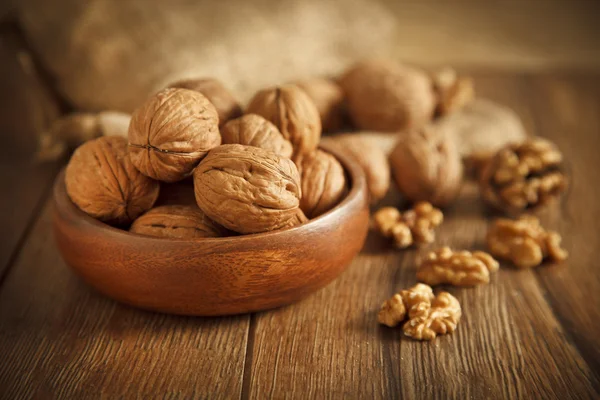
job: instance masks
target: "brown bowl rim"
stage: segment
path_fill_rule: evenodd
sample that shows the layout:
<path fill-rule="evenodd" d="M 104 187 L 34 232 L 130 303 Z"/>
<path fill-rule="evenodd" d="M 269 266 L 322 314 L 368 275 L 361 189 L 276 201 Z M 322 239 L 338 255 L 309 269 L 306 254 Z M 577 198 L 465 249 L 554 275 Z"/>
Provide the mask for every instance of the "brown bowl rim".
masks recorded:
<path fill-rule="evenodd" d="M 347 177 L 350 181 L 350 189 L 343 199 L 336 206 L 325 213 L 301 225 L 287 229 L 233 236 L 228 236 L 212 238 L 167 238 L 150 236 L 133 233 L 127 230 L 114 227 L 90 216 L 78 208 L 71 200 L 67 194 L 64 179 L 66 167 L 61 170 L 54 185 L 53 193 L 56 205 L 62 203 L 67 207 L 62 210 L 74 216 L 93 229 L 104 230 L 118 236 L 122 235 L 126 238 L 133 238 L 164 243 L 166 241 L 182 243 L 194 243 L 221 244 L 227 241 L 244 241 L 275 237 L 279 235 L 287 235 L 304 230 L 309 230 L 323 220 L 336 218 L 337 214 L 342 213 L 344 208 L 359 196 L 366 195 L 366 176 L 357 163 L 351 161 L 352 156 L 345 153 L 342 148 L 331 143 L 321 143 L 319 148 L 333 155 L 342 165 Z M 66 200 L 61 203 L 61 199 Z"/>

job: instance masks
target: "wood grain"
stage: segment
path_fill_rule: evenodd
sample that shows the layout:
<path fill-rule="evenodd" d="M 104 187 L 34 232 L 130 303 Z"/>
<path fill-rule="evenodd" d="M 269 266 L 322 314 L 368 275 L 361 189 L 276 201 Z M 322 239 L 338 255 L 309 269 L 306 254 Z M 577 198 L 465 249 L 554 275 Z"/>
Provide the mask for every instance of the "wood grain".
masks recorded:
<path fill-rule="evenodd" d="M 51 203 L 48 202 L 40 219 L 36 224 L 14 268 L 2 288 L 0 299 L 0 398 L 132 398 L 137 396 L 142 398 L 165 397 L 208 398 L 213 393 L 219 393 L 224 398 L 240 397 L 244 364 L 249 316 L 225 318 L 187 318 L 144 312 L 118 304 L 94 292 L 71 272 L 61 259 L 52 236 Z"/>

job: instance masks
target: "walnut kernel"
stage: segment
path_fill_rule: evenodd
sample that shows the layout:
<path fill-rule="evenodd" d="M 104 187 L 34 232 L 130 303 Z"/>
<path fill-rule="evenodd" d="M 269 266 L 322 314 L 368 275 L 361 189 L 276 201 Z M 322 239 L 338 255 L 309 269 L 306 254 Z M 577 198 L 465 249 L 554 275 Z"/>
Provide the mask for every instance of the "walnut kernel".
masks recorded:
<path fill-rule="evenodd" d="M 435 228 L 443 222 L 443 213 L 428 202 L 419 202 L 410 210 L 400 213 L 396 208 L 390 207 L 384 207 L 378 210 L 374 215 L 374 223 L 376 228 L 383 236 L 393 238 L 396 247 L 403 249 L 415 244 L 419 245 L 433 242 L 435 238 Z"/>
<path fill-rule="evenodd" d="M 541 138 L 531 138 L 521 143 L 509 145 L 498 151 L 494 157 L 486 164 L 481 173 L 480 182 L 481 193 L 484 200 L 491 205 L 510 214 L 516 214 L 541 207 L 554 200 L 564 192 L 567 186 L 567 179 L 562 170 L 562 155 L 553 143 Z"/>
<path fill-rule="evenodd" d="M 475 95 L 473 79 L 465 77 L 460 77 L 454 69 L 447 67 L 434 74 L 432 78 L 434 90 L 437 95 L 437 102 L 436 115 L 445 115 L 460 110 L 467 104 L 472 101 Z"/>
<path fill-rule="evenodd" d="M 398 294 L 396 294 L 387 300 L 383 303 L 380 310 L 378 314 L 378 322 L 389 327 L 393 327 L 398 325 L 405 319 L 406 313 L 406 309 L 402 297 Z"/>
<path fill-rule="evenodd" d="M 417 279 L 420 281 L 432 286 L 443 284 L 449 284 L 457 286 L 470 286 L 489 283 L 490 277 L 490 273 L 497 271 L 499 267 L 498 262 L 485 252 L 477 251 L 472 253 L 468 251 L 462 251 L 454 252 L 448 247 L 443 247 L 435 251 L 430 252 L 417 269 Z"/>
<path fill-rule="evenodd" d="M 530 268 L 540 265 L 546 258 L 556 262 L 564 261 L 568 256 L 567 251 L 560 246 L 561 238 L 559 234 L 555 232 L 546 230 L 542 227 L 538 218 L 530 215 L 525 215 L 516 220 L 504 219 L 497 219 L 488 232 L 486 239 L 488 247 L 491 253 L 500 258 L 509 260 L 516 266 L 520 268 Z"/>

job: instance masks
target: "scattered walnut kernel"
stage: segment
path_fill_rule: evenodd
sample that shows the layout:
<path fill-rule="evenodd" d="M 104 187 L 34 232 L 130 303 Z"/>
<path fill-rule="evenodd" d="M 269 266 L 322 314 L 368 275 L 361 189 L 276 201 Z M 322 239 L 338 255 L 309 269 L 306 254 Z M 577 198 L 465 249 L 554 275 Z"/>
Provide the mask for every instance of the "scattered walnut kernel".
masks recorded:
<path fill-rule="evenodd" d="M 446 283 L 457 286 L 471 286 L 479 284 L 489 283 L 490 277 L 490 273 L 497 271 L 499 267 L 498 262 L 485 252 L 477 251 L 472 253 L 468 251 L 453 252 L 449 247 L 443 247 L 435 251 L 430 252 L 417 269 L 417 279 L 429 285 L 433 286 Z"/>
<path fill-rule="evenodd" d="M 406 313 L 406 309 L 402 297 L 398 294 L 396 294 L 387 300 L 383 303 L 380 310 L 378 314 L 378 321 L 383 324 L 389 327 L 394 327 L 401 323 L 405 319 Z"/>
<path fill-rule="evenodd" d="M 419 202 L 411 209 L 401 214 L 395 207 L 384 207 L 378 210 L 374 215 L 374 222 L 377 229 L 384 237 L 392 237 L 397 247 L 403 249 L 415 244 L 424 244 L 433 242 L 435 238 L 435 234 L 434 229 L 443 222 L 443 213 L 428 202 Z"/>
<path fill-rule="evenodd" d="M 475 95 L 473 80 L 467 77 L 460 77 L 454 69 L 447 67 L 434 74 L 432 78 L 434 89 L 437 95 L 437 102 L 436 115 L 445 115 L 461 109 L 467 104 L 472 101 Z"/>
<path fill-rule="evenodd" d="M 461 316 L 461 309 L 458 300 L 447 292 L 442 292 L 436 298 L 430 286 L 420 283 L 411 288 L 400 292 L 382 304 L 378 317 L 378 322 L 391 327 L 397 326 L 408 316 L 408 321 L 402 326 L 405 335 L 418 340 L 433 340 L 438 335 L 446 334 L 455 331 Z"/>
<path fill-rule="evenodd" d="M 487 235 L 487 245 L 491 253 L 498 257 L 509 260 L 515 265 L 520 268 L 531 268 L 539 265 L 547 258 L 553 261 L 559 262 L 565 260 L 568 255 L 567 251 L 560 247 L 561 238 L 559 234 L 555 232 L 546 230 L 542 227 L 538 218 L 530 215 L 525 215 L 516 220 L 506 219 L 497 219 L 493 224 Z"/>
<path fill-rule="evenodd" d="M 480 182 L 481 192 L 484 200 L 493 206 L 511 214 L 516 214 L 543 206 L 556 198 L 566 189 L 567 179 L 561 170 L 562 162 L 562 155 L 553 143 L 541 138 L 531 138 L 521 143 L 509 145 L 498 151 L 495 155 L 485 166 L 481 173 Z"/>

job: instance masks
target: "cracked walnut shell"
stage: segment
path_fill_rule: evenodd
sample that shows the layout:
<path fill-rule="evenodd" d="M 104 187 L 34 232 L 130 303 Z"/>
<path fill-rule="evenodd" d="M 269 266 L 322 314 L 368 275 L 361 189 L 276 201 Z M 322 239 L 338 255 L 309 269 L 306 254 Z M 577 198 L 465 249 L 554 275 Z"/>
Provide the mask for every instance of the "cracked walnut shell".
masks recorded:
<path fill-rule="evenodd" d="M 291 158 L 293 150 L 291 143 L 283 137 L 275 125 L 261 116 L 254 114 L 247 114 L 239 118 L 229 121 L 221 130 L 222 144 L 238 144 L 259 147 L 273 152 L 281 156 Z"/>
<path fill-rule="evenodd" d="M 300 201 L 300 207 L 304 213 L 309 218 L 314 218 L 326 212 L 339 203 L 346 191 L 346 178 L 343 168 L 337 159 L 332 155 L 321 150 L 318 150 L 301 158 L 297 163 L 301 177 L 302 191 L 302 197 Z"/>
<path fill-rule="evenodd" d="M 235 144 L 226 144 L 211 150 L 194 171 L 194 185 L 197 204 L 212 220 L 229 229 L 241 233 L 257 233 L 299 225 L 307 220 L 300 209 L 301 187 L 300 176 L 294 163 L 289 159 L 260 148 Z"/>
<path fill-rule="evenodd" d="M 418 202 L 413 208 L 402 213 L 393 207 L 384 207 L 378 210 L 374 215 L 374 223 L 377 230 L 384 236 L 393 238 L 396 247 L 403 249 L 415 244 L 421 244 L 432 243 L 435 238 L 435 233 L 434 229 L 443 222 L 443 213 L 428 202 Z"/>
<path fill-rule="evenodd" d="M 246 112 L 257 114 L 272 122 L 279 130 L 284 137 L 291 142 L 294 149 L 294 156 L 308 154 L 317 149 L 321 134 L 321 122 L 319 113 L 314 103 L 304 91 L 295 85 L 288 84 L 281 86 L 262 90 L 255 94 L 248 106 Z"/>
<path fill-rule="evenodd" d="M 389 189 L 390 185 L 390 166 L 386 154 L 377 146 L 373 142 L 365 139 L 365 135 L 359 135 L 351 133 L 323 138 L 322 143 L 330 142 L 339 146 L 353 157 L 365 173 L 369 192 L 370 203 L 375 204 L 385 196 Z"/>
<path fill-rule="evenodd" d="M 431 286 L 442 284 L 450 284 L 456 286 L 470 286 L 489 283 L 490 279 L 490 273 L 497 271 L 499 267 L 498 262 L 485 252 L 477 251 L 472 253 L 468 251 L 462 251 L 454 252 L 448 247 L 443 247 L 435 251 L 429 253 L 419 266 L 417 270 L 417 279 Z"/>
<path fill-rule="evenodd" d="M 438 207 L 446 206 L 457 197 L 462 183 L 463 173 L 462 161 L 455 145 L 451 138 L 428 126 L 419 130 L 408 132 L 399 136 L 397 144 L 389 157 L 393 175 L 400 191 L 409 201 L 427 201 Z"/>
<path fill-rule="evenodd" d="M 215 223 L 206 216 L 197 206 L 170 205 L 153 208 L 135 220 L 130 228 L 131 232 L 143 235 L 159 237 L 189 239 L 196 238 L 221 237 L 226 235 L 226 230 Z"/>
<path fill-rule="evenodd" d="M 496 208 L 511 214 L 517 214 L 539 208 L 556 199 L 567 189 L 567 179 L 562 170 L 562 155 L 553 143 L 541 138 L 532 138 L 520 143 L 508 145 L 497 152 L 482 170 L 480 178 L 480 188 L 483 199 L 489 204 Z"/>
<path fill-rule="evenodd" d="M 306 92 L 306 93 L 313 101 L 319 113 L 323 131 L 326 132 L 334 132 L 338 131 L 344 127 L 346 121 L 345 104 L 344 94 L 342 89 L 337 83 L 332 80 L 323 78 L 315 78 L 297 82 L 296 85 Z"/>
<path fill-rule="evenodd" d="M 558 262 L 565 260 L 569 254 L 560 246 L 561 238 L 559 234 L 553 231 L 547 231 L 542 227 L 538 218 L 529 215 L 525 215 L 516 220 L 504 219 L 497 219 L 488 232 L 486 239 L 488 247 L 491 253 L 503 259 L 509 260 L 516 266 L 520 268 L 530 268 L 540 265 L 546 259 Z"/>
<path fill-rule="evenodd" d="M 211 78 L 205 78 L 203 79 L 187 79 L 178 81 L 171 84 L 168 88 L 178 88 L 192 90 L 200 93 L 206 97 L 215 108 L 218 114 L 219 120 L 219 126 L 223 126 L 227 122 L 242 115 L 242 110 L 240 104 L 233 95 L 219 80 Z"/>
<path fill-rule="evenodd" d="M 128 133 L 130 158 L 137 169 L 145 175 L 155 179 L 167 182 L 179 181 L 188 176 L 201 159 L 206 155 L 208 151 L 222 143 L 218 128 L 218 115 L 214 107 L 205 96 L 197 92 L 184 89 L 166 89 L 151 97 L 133 113 Z"/>
<path fill-rule="evenodd" d="M 423 71 L 406 65 L 385 61 L 364 61 L 350 68 L 340 79 L 340 83 L 346 95 L 350 117 L 358 128 L 364 130 L 387 131 L 402 131 L 420 128 L 432 119 L 436 103 L 436 98 L 430 77 Z"/>
<path fill-rule="evenodd" d="M 112 135 L 91 140 L 80 146 L 73 154 L 66 168 L 65 177 L 66 190 L 71 200 L 84 212 L 95 218 L 113 225 L 126 225 L 153 206 L 159 194 L 159 183 L 141 174 L 133 165 L 127 154 L 127 139 Z"/>

